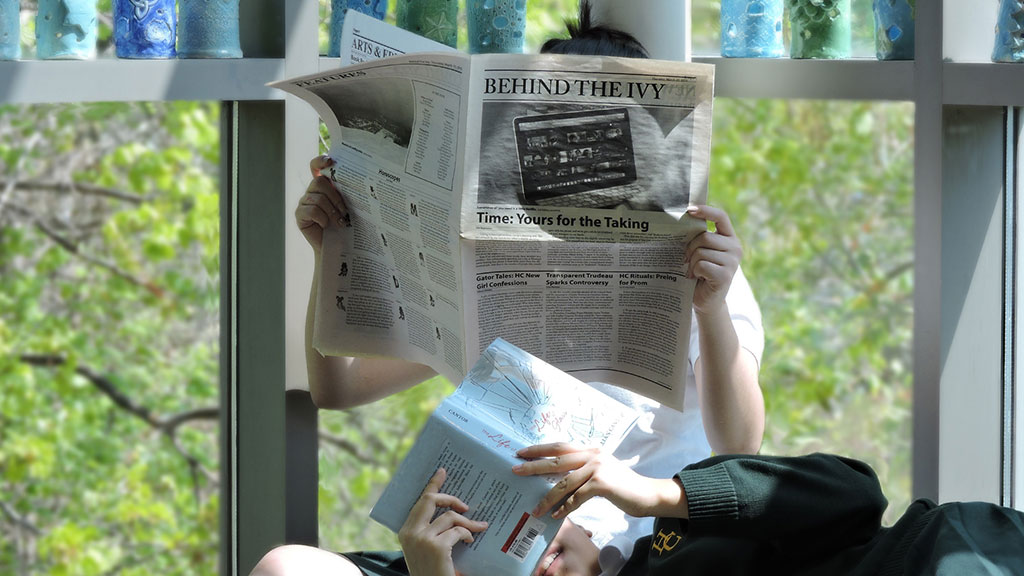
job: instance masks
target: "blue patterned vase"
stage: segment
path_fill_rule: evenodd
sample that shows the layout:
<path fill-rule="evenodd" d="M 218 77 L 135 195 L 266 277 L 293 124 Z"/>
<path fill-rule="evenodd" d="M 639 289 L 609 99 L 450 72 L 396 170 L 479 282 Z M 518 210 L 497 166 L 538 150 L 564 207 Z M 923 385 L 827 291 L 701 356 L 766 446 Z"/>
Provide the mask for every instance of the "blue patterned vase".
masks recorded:
<path fill-rule="evenodd" d="M 0 60 L 16 60 L 21 57 L 20 43 L 20 0 L 0 0 Z"/>
<path fill-rule="evenodd" d="M 742 58 L 777 58 L 784 56 L 783 32 L 783 0 L 721 0 L 721 53 L 723 57 Z"/>
<path fill-rule="evenodd" d="M 114 33 L 117 58 L 175 58 L 176 19 L 175 14 L 175 0 L 114 0 L 113 6 L 114 16 Z"/>
<path fill-rule="evenodd" d="M 526 0 L 466 0 L 466 15 L 470 53 L 523 53 L 525 34 L 527 6 Z"/>
<path fill-rule="evenodd" d="M 345 13 L 349 10 L 355 10 L 373 17 L 379 20 L 383 20 L 388 10 L 388 0 L 331 0 L 332 8 L 329 29 L 329 36 L 328 57 L 340 57 L 340 37 L 344 22 Z"/>
<path fill-rule="evenodd" d="M 239 0 L 179 0 L 179 6 L 177 56 L 181 58 L 242 58 L 239 35 Z"/>
<path fill-rule="evenodd" d="M 96 53 L 97 13 L 96 0 L 39 0 L 36 24 L 37 59 L 74 59 L 81 60 L 94 58 Z"/>
<path fill-rule="evenodd" d="M 914 60 L 915 48 L 915 32 L 916 0 L 873 0 L 873 7 L 875 23 L 876 56 L 878 60 Z"/>
<path fill-rule="evenodd" d="M 995 41 L 992 56 L 992 61 L 1014 63 L 1024 61 L 1024 1 L 1018 0 L 1001 0 L 995 32 Z"/>

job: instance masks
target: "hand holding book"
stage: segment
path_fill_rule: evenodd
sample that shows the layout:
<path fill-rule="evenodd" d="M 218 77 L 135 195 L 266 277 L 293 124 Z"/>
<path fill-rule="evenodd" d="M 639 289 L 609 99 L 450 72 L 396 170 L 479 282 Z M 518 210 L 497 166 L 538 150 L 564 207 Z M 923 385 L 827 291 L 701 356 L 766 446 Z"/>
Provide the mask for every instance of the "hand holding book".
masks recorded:
<path fill-rule="evenodd" d="M 595 448 L 577 448 L 565 443 L 558 442 L 527 447 L 518 451 L 516 455 L 530 460 L 512 467 L 515 474 L 522 476 L 564 474 L 532 511 L 533 516 L 541 516 L 551 511 L 552 518 L 561 519 L 593 497 L 603 497 L 628 514 L 635 517 L 686 517 L 686 497 L 680 484 L 673 479 L 655 479 L 638 474 L 624 463 L 605 451 Z"/>
<path fill-rule="evenodd" d="M 473 533 L 485 530 L 488 522 L 471 520 L 462 515 L 468 511 L 468 506 L 456 497 L 439 492 L 446 478 L 445 468 L 439 468 L 433 475 L 398 533 L 398 538 L 401 544 L 411 576 L 456 576 L 452 559 L 452 547 L 459 542 L 470 544 L 474 541 Z"/>

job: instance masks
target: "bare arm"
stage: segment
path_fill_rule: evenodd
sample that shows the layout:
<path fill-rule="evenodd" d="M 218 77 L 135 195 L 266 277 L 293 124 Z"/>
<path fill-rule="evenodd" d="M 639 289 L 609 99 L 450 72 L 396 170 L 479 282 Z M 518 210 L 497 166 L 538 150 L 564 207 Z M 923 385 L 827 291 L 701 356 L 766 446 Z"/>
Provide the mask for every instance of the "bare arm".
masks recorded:
<path fill-rule="evenodd" d="M 718 454 L 743 453 L 757 453 L 763 438 L 765 415 L 763 396 L 759 385 L 757 361 L 751 353 L 741 347 L 729 313 L 726 297 L 742 257 L 742 248 L 727 214 L 716 208 L 700 206 L 690 209 L 690 215 L 712 221 L 716 224 L 716 232 L 706 232 L 694 239 L 687 248 L 690 275 L 698 280 L 694 295 L 694 306 L 700 343 L 700 355 L 694 367 L 703 423 L 710 446 Z"/>
<path fill-rule="evenodd" d="M 406 389 L 433 376 L 434 370 L 421 364 L 390 358 L 362 358 L 323 356 L 312 347 L 312 338 L 315 306 L 321 270 L 319 265 L 323 229 L 336 223 L 347 209 L 340 195 L 326 176 L 319 172 L 331 165 L 331 160 L 318 156 L 309 163 L 313 178 L 296 211 L 296 222 L 314 251 L 316 264 L 305 321 L 305 340 L 307 373 L 310 390 L 314 403 L 321 408 L 343 409 L 368 403 Z"/>
<path fill-rule="evenodd" d="M 695 373 L 703 423 L 710 446 L 718 454 L 755 454 L 759 449 L 763 436 L 765 421 L 764 401 L 759 384 L 757 362 L 752 354 L 740 346 L 727 308 L 724 304 L 719 311 L 698 318 L 698 328 L 702 352 L 695 365 Z"/>

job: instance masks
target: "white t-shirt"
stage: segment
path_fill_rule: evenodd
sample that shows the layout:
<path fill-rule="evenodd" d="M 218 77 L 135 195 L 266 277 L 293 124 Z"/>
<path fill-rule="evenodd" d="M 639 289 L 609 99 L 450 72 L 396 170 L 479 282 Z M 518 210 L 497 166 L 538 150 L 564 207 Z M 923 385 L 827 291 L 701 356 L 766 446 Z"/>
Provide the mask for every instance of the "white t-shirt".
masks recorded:
<path fill-rule="evenodd" d="M 657 478 L 669 478 L 687 465 L 709 457 L 711 450 L 703 428 L 693 367 L 700 354 L 697 324 L 694 316 L 691 325 L 687 378 L 683 412 L 664 406 L 653 400 L 621 388 L 603 383 L 591 383 L 593 387 L 606 393 L 642 413 L 636 424 L 613 454 L 619 459 L 627 463 L 640 475 Z M 632 553 L 633 542 L 653 531 L 653 518 L 637 518 L 627 515 L 603 498 L 593 498 L 569 515 L 570 520 L 593 533 L 592 540 L 600 549 L 601 576 L 614 576 Z M 750 352 L 760 365 L 764 344 L 764 334 L 759 306 L 741 269 L 734 276 L 726 300 L 740 346 Z"/>

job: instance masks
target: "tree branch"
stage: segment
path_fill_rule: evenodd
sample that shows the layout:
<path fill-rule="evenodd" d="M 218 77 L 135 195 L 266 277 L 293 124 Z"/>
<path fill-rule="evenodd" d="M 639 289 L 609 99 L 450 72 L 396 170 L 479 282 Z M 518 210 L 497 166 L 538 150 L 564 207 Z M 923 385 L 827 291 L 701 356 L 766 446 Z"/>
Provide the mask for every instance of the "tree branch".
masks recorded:
<path fill-rule="evenodd" d="M 75 372 L 88 380 L 101 392 L 105 395 L 119 407 L 141 419 L 151 426 L 159 428 L 160 422 L 149 409 L 136 403 L 117 388 L 115 384 L 107 378 L 82 365 L 75 366 Z M 33 366 L 46 367 L 58 367 L 66 364 L 66 358 L 56 355 L 23 354 L 19 356 L 19 361 Z"/>
<path fill-rule="evenodd" d="M 163 432 L 173 435 L 178 427 L 191 421 L 200 420 L 217 420 L 219 417 L 219 407 L 213 407 L 201 408 L 182 412 L 160 421 L 157 425 Z"/>
<path fill-rule="evenodd" d="M 0 500 L 0 509 L 10 522 L 21 529 L 27 531 L 35 536 L 39 536 L 41 533 L 40 529 L 30 522 L 23 516 L 18 514 L 14 509 L 14 508 L 4 501 Z"/>
<path fill-rule="evenodd" d="M 152 282 L 135 276 L 113 264 L 92 256 L 83 253 L 79 251 L 78 245 L 59 234 L 38 218 L 30 211 L 22 207 L 11 205 L 12 210 L 31 220 L 36 229 L 49 238 L 63 249 L 89 263 L 104 269 L 112 274 L 146 290 L 156 297 L 162 299 L 165 295 L 164 290 Z"/>
<path fill-rule="evenodd" d="M 154 429 L 166 435 L 171 441 L 174 448 L 186 461 L 192 473 L 198 503 L 198 486 L 196 471 L 202 472 L 213 484 L 218 482 L 217 475 L 206 469 L 197 459 L 181 446 L 176 433 L 178 428 L 184 423 L 196 420 L 207 420 L 216 419 L 219 415 L 219 409 L 215 407 L 200 408 L 187 411 L 162 419 L 155 416 L 149 408 L 139 404 L 118 389 L 114 382 L 86 366 L 76 365 L 74 372 L 84 377 L 97 389 L 106 396 L 117 406 L 142 420 Z M 40 367 L 56 367 L 64 365 L 67 361 L 65 357 L 58 355 L 22 354 L 17 358 L 23 363 Z"/>
<path fill-rule="evenodd" d="M 137 205 L 152 200 L 150 196 L 142 196 L 107 187 L 99 186 L 87 183 L 70 181 L 68 182 L 23 180 L 0 178 L 0 187 L 23 191 L 41 191 L 68 194 L 75 193 L 90 196 L 97 196 L 121 201 Z"/>
<path fill-rule="evenodd" d="M 372 456 L 362 453 L 359 447 L 352 442 L 344 438 L 321 431 L 319 433 L 319 439 L 344 451 L 350 454 L 361 461 L 373 461 Z"/>

